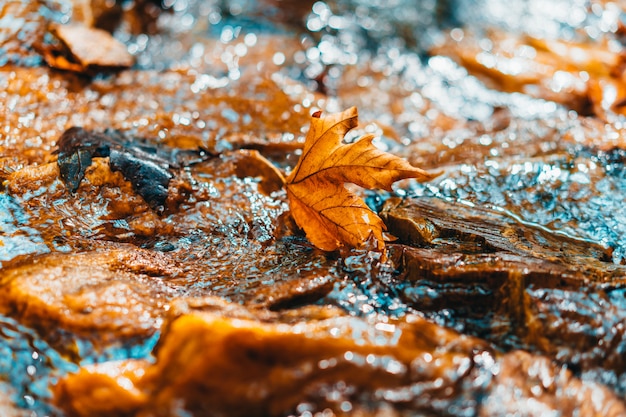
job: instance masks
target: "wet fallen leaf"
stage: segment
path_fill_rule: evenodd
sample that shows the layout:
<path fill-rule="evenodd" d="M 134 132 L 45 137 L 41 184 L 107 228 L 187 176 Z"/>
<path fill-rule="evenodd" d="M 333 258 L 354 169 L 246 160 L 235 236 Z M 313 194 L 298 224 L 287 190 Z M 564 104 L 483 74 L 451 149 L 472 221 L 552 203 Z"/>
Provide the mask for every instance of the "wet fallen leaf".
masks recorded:
<path fill-rule="evenodd" d="M 80 127 L 71 127 L 63 133 L 57 142 L 57 163 L 60 176 L 69 191 L 73 193 L 78 189 L 94 158 L 108 158 L 108 164 L 111 170 L 121 172 L 124 178 L 131 183 L 135 191 L 154 209 L 158 211 L 164 210 L 168 199 L 170 182 L 176 177 L 175 172 L 186 166 L 195 164 L 211 158 L 211 154 L 201 149 L 174 149 L 164 146 L 156 147 L 148 145 L 140 138 L 127 137 L 123 132 L 112 129 L 108 129 L 103 132 L 87 130 Z"/>
<path fill-rule="evenodd" d="M 77 72 L 92 72 L 102 69 L 112 69 L 127 68 L 133 66 L 133 58 L 124 45 L 113 37 L 110 33 L 100 29 L 88 27 L 81 24 L 70 24 L 66 25 L 56 25 L 52 27 L 52 33 L 65 47 L 58 50 L 52 48 L 44 50 L 44 56 L 49 65 L 56 68 Z"/>
<path fill-rule="evenodd" d="M 300 160 L 286 180 L 286 188 L 292 215 L 298 226 L 304 230 L 309 240 L 317 247 L 323 250 L 331 251 L 343 246 L 360 247 L 372 236 L 376 239 L 378 248 L 384 249 L 383 232 L 386 228 L 382 220 L 365 203 L 357 194 L 346 188 L 345 183 L 352 183 L 364 188 L 391 190 L 391 185 L 400 179 L 413 178 L 423 181 L 431 179 L 434 175 L 413 166 L 403 159 L 380 150 L 372 144 L 374 135 L 367 135 L 350 144 L 342 143 L 342 139 L 349 130 L 357 126 L 358 118 L 357 109 L 353 107 L 340 113 L 322 117 L 320 111 L 313 115 Z"/>
<path fill-rule="evenodd" d="M 237 176 L 241 178 L 250 177 L 255 177 L 260 178 L 259 185 L 259 190 L 264 194 L 268 195 L 283 188 L 285 180 L 283 175 L 280 170 L 276 167 L 259 152 L 256 150 L 242 149 L 234 153 L 235 172 Z"/>

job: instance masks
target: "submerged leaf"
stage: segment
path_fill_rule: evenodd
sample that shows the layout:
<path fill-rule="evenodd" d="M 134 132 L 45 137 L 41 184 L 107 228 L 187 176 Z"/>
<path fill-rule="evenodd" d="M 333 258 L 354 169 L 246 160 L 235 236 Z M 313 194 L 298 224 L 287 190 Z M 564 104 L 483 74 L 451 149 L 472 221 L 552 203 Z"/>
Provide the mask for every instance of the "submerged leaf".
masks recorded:
<path fill-rule="evenodd" d="M 368 134 L 350 145 L 341 142 L 347 132 L 358 125 L 357 109 L 353 107 L 343 112 L 325 117 L 318 112 L 313 115 L 301 158 L 291 174 L 286 178 L 286 188 L 292 214 L 296 222 L 305 232 L 310 241 L 318 248 L 330 251 L 342 246 L 361 247 L 370 236 L 375 237 L 379 249 L 384 248 L 383 235 L 385 225 L 376 213 L 372 212 L 360 197 L 345 187 L 345 183 L 352 183 L 365 188 L 390 190 L 393 183 L 401 179 L 414 178 L 423 181 L 431 179 L 434 175 L 413 166 L 403 159 L 380 150 L 372 144 L 374 137 Z"/>

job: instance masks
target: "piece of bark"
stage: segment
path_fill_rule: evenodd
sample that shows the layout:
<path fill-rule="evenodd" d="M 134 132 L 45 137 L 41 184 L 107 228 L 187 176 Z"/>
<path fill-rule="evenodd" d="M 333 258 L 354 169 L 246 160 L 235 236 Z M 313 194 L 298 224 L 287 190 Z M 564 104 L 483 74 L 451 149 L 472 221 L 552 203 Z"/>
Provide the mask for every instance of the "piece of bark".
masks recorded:
<path fill-rule="evenodd" d="M 420 199 L 390 202 L 384 211 L 390 229 L 403 240 L 420 247 L 390 245 L 391 260 L 401 272 L 399 276 L 384 285 L 407 304 L 434 319 L 447 318 L 447 324 L 491 341 L 504 349 L 522 348 L 531 352 L 539 352 L 564 363 L 578 375 L 607 384 L 618 392 L 626 392 L 626 386 L 621 382 L 626 374 L 626 363 L 622 353 L 626 344 L 626 334 L 622 325 L 626 312 L 623 294 L 626 283 L 626 267 L 606 261 L 605 249 L 601 246 L 521 223 L 483 208 L 424 198 Z"/>
<path fill-rule="evenodd" d="M 409 200 L 390 199 L 380 213 L 387 225 L 389 232 L 399 237 L 402 242 L 421 247 L 440 248 L 449 253 L 466 253 L 487 254 L 497 252 L 504 252 L 527 259 L 534 263 L 540 260 L 551 262 L 559 269 L 565 268 L 575 275 L 585 274 L 589 278 L 601 281 L 613 280 L 624 275 L 625 269 L 611 262 L 611 250 L 601 245 L 549 231 L 540 227 L 521 223 L 496 211 L 476 206 L 472 207 L 459 203 L 451 203 L 435 198 L 422 198 Z"/>

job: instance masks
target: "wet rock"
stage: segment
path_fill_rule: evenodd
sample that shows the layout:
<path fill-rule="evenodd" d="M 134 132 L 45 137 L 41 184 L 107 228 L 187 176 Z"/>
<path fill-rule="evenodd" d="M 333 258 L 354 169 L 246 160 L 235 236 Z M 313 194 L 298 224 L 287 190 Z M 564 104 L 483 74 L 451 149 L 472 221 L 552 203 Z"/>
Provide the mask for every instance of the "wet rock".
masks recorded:
<path fill-rule="evenodd" d="M 125 180 L 120 172 L 112 172 L 105 158 L 95 158 L 92 164 L 85 172 L 84 180 L 74 194 L 69 193 L 60 178 L 60 171 L 57 163 L 34 166 L 11 173 L 5 183 L 7 191 L 11 194 L 9 201 L 22 201 L 21 211 L 15 213 L 16 216 L 27 216 L 32 222 L 32 234 L 44 239 L 54 251 L 72 248 L 80 248 L 83 243 L 82 239 L 67 241 L 67 232 L 75 233 L 85 238 L 105 238 L 109 240 L 127 241 L 130 236 L 152 237 L 157 233 L 165 233 L 170 227 L 159 218 L 142 197 L 136 194 L 131 184 Z M 10 216 L 7 221 L 14 222 L 19 220 Z M 176 199 L 177 193 L 173 192 L 170 197 Z"/>
<path fill-rule="evenodd" d="M 65 393 L 59 394 L 63 398 L 58 401 L 65 404 L 71 410 L 68 414 L 77 416 L 86 415 L 103 416 L 112 415 L 129 416 L 147 401 L 147 396 L 134 386 L 145 373 L 148 363 L 144 361 L 126 361 L 124 362 L 110 362 L 97 368 L 99 372 L 92 372 L 88 369 L 82 370 L 75 380 L 68 382 L 62 389 L 77 394 L 72 398 L 68 398 Z M 96 411 L 93 407 L 94 403 L 101 404 Z M 96 392 L 93 387 L 98 387 Z"/>
<path fill-rule="evenodd" d="M 123 72 L 114 78 L 95 80 L 89 83 L 75 76 L 50 73 L 42 68 L 12 68 L 0 72 L 0 84 L 4 90 L 2 102 L 12 103 L 11 110 L 0 116 L 1 126 L 9 126 L 10 135 L 0 135 L 0 166 L 13 171 L 31 163 L 40 163 L 50 160 L 57 139 L 71 126 L 80 126 L 87 130 L 117 129 L 135 137 L 150 138 L 153 145 L 161 144 L 175 148 L 196 149 L 200 147 L 214 153 L 240 148 L 271 149 L 282 152 L 302 148 L 300 129 L 308 123 L 308 109 L 303 107 L 293 110 L 296 103 L 273 80 L 253 74 L 243 74 L 240 80 L 224 79 L 215 84 L 216 75 L 177 72 L 161 73 L 153 71 Z"/>
<path fill-rule="evenodd" d="M 212 313 L 192 313 L 175 318 L 168 326 L 167 334 L 158 348 L 157 361 L 135 385 L 151 396 L 142 407 L 162 415 L 175 415 L 179 406 L 195 415 L 200 415 L 210 408 L 213 412 L 234 415 L 264 414 L 279 415 L 295 411 L 299 404 L 313 412 L 327 408 L 341 413 L 341 405 L 362 406 L 372 411 L 384 405 L 387 389 L 405 386 L 413 381 L 423 389 L 423 395 L 434 398 L 447 392 L 451 404 L 464 402 L 455 388 L 464 375 L 472 373 L 470 357 L 483 349 L 472 340 L 463 338 L 453 345 L 447 345 L 446 338 L 454 335 L 420 320 L 412 323 L 381 322 L 376 330 L 362 320 L 348 317 L 291 325 L 277 323 L 267 324 L 244 318 L 230 318 Z M 60 404 L 74 415 L 81 415 L 71 406 L 74 396 L 70 386 L 80 386 L 92 373 L 99 373 L 98 369 L 86 369 L 56 387 Z M 425 411 L 443 407 L 422 398 L 411 408 Z M 191 367 L 179 350 L 186 346 L 186 352 L 203 351 Z M 439 386 L 430 386 L 427 381 L 437 377 L 443 378 Z M 398 398 L 397 405 L 404 409 L 411 399 Z M 169 380 L 168 386 L 160 384 L 158 380 Z M 92 407 L 88 412 L 97 414 L 100 410 Z M 443 374 L 443 365 L 450 370 Z M 203 377 L 212 374 L 214 378 Z"/>
<path fill-rule="evenodd" d="M 623 404 L 607 389 L 595 384 L 585 384 L 547 359 L 521 352 L 499 355 L 490 350 L 479 340 L 462 336 L 414 316 L 399 320 L 362 319 L 341 317 L 295 324 L 258 321 L 240 308 L 219 307 L 211 312 L 189 312 L 171 320 L 158 346 L 155 363 L 122 362 L 82 368 L 79 373 L 66 377 L 54 388 L 56 403 L 72 416 L 101 415 L 108 413 L 145 413 L 163 416 L 171 416 L 186 412 L 192 415 L 218 414 L 239 415 L 283 415 L 305 410 L 312 413 L 329 410 L 338 415 L 350 415 L 350 411 L 359 410 L 365 415 L 377 415 L 392 404 L 392 415 L 410 415 L 417 412 L 426 415 L 501 415 L 503 410 L 523 409 L 529 417 L 564 410 L 591 416 L 599 413 L 616 416 L 626 411 Z M 103 397 L 129 399 L 117 402 L 93 401 L 92 386 L 101 388 Z M 600 402 L 589 399 L 602 398 Z"/>
<path fill-rule="evenodd" d="M 494 381 L 494 386 L 492 390 L 484 401 L 478 415 L 483 416 L 499 416 L 518 413 L 528 416 L 542 416 L 553 412 L 584 416 L 602 415 L 607 416 L 618 416 L 623 414 L 626 410 L 622 401 L 612 395 L 603 386 L 593 383 L 585 383 L 574 377 L 567 369 L 555 367 L 546 357 L 537 357 L 521 351 L 515 351 L 503 356 L 499 364 L 499 371 Z"/>
<path fill-rule="evenodd" d="M 599 382 L 611 387 L 621 394 L 626 393 L 626 362 L 623 355 L 626 350 L 626 335 L 623 324 L 626 313 L 626 304 L 624 300 L 624 285 L 617 283 L 599 287 L 588 284 L 553 286 L 532 282 L 524 290 L 524 318 L 525 327 L 519 333 L 523 341 L 537 351 L 542 352 L 568 365 L 575 372 L 583 378 Z"/>
<path fill-rule="evenodd" d="M 65 335 L 71 334 L 79 336 L 101 346 L 121 343 L 125 340 L 146 338 L 158 330 L 165 312 L 165 305 L 177 292 L 162 279 L 180 273 L 179 268 L 173 263 L 157 253 L 138 250 L 132 246 L 118 245 L 104 245 L 100 249 L 70 254 L 56 253 L 43 256 L 3 270 L 0 291 L 3 301 L 0 306 L 1 313 L 18 318 L 21 322 L 39 330 L 46 339 L 64 349 L 71 351 L 72 339 L 64 339 Z"/>
<path fill-rule="evenodd" d="M 251 304 L 258 307 L 265 307 L 275 311 L 309 305 L 318 301 L 331 291 L 337 279 L 331 275 L 323 276 L 316 274 L 305 274 L 300 275 L 298 278 L 281 282 L 271 286 L 262 288 L 255 292 L 255 296 Z"/>

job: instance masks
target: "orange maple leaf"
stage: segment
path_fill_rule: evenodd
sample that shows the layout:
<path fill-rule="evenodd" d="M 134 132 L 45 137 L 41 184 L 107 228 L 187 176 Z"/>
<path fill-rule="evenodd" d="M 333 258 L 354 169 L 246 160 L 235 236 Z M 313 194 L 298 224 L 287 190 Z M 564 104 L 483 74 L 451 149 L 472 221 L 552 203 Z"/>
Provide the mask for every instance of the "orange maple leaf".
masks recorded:
<path fill-rule="evenodd" d="M 375 238 L 379 249 L 384 249 L 383 232 L 386 228 L 379 216 L 370 209 L 360 197 L 346 188 L 345 183 L 352 183 L 364 188 L 392 190 L 391 185 L 398 180 L 409 178 L 416 178 L 423 181 L 431 179 L 434 175 L 413 166 L 403 159 L 380 150 L 372 144 L 374 135 L 367 135 L 350 144 L 342 143 L 342 139 L 349 130 L 357 126 L 358 118 L 357 109 L 353 107 L 340 113 L 321 117 L 321 112 L 317 112 L 312 116 L 310 128 L 305 141 L 303 152 L 297 165 L 286 179 L 286 188 L 292 215 L 298 226 L 302 228 L 313 245 L 323 250 L 332 251 L 342 246 L 361 247 L 371 235 Z"/>

